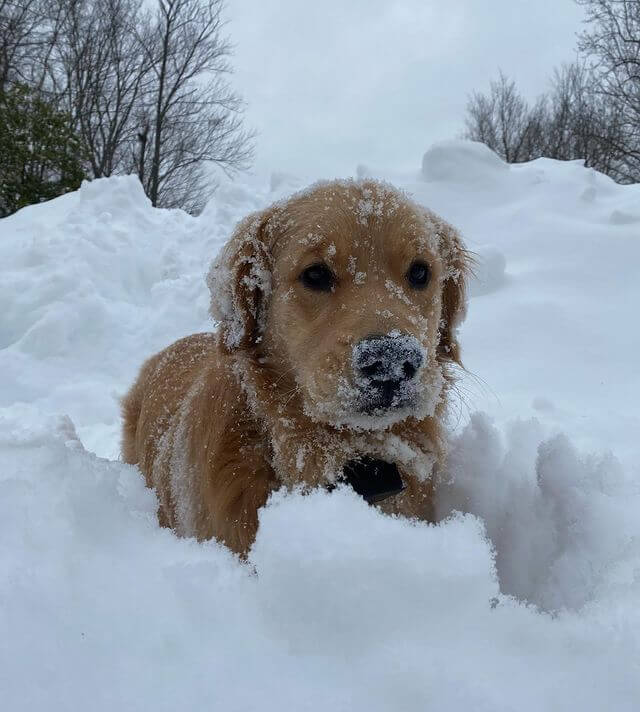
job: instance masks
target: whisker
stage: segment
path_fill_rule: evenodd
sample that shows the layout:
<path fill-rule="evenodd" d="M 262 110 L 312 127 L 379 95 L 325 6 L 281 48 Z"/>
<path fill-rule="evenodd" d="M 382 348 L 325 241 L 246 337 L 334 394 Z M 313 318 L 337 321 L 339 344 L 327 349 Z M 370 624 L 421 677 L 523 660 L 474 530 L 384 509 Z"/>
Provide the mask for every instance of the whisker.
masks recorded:
<path fill-rule="evenodd" d="M 291 367 L 285 370 L 274 383 L 274 387 L 275 386 L 286 376 L 295 370 L 296 366 L 291 366 Z"/>
<path fill-rule="evenodd" d="M 289 392 L 291 393 L 291 394 L 284 404 L 286 406 L 292 399 L 292 398 L 300 392 L 300 390 L 298 386 L 297 386 Z"/>

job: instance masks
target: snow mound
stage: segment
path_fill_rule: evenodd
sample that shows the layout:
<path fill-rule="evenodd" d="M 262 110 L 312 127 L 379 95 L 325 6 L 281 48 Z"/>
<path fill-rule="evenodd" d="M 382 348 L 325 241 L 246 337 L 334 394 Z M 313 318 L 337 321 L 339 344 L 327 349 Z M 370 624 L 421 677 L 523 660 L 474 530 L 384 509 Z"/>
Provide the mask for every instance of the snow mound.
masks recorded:
<path fill-rule="evenodd" d="M 500 593 L 490 544 L 478 518 L 456 514 L 436 527 L 383 516 L 346 489 L 301 496 L 276 494 L 261 514 L 260 533 L 246 565 L 214 542 L 198 544 L 157 528 L 154 498 L 133 467 L 105 460 L 83 451 L 68 420 L 55 429 L 4 422 L 2 443 L 5 466 L 0 477 L 0 620 L 5 644 L 0 648 L 4 704 L 8 710 L 65 709 L 202 709 L 212 704 L 225 709 L 390 710 L 537 709 L 632 710 L 640 690 L 640 679 L 631 662 L 637 654 L 637 598 L 640 583 L 617 573 L 615 605 L 593 605 L 579 614 L 563 612 L 553 618 Z M 625 620 L 626 635 L 620 635 L 619 620 Z"/>
<path fill-rule="evenodd" d="M 119 177 L 84 183 L 78 192 L 46 204 L 30 207 L 2 221 L 0 245 L 0 303 L 6 305 L 0 325 L 0 368 L 7 382 L 0 391 L 0 406 L 8 407 L 25 402 L 33 405 L 36 412 L 67 412 L 79 425 L 88 445 L 115 458 L 118 452 L 116 434 L 119 427 L 118 395 L 134 377 L 142 356 L 166 345 L 167 339 L 182 336 L 185 329 L 196 331 L 207 327 L 207 296 L 201 251 L 214 255 L 223 239 L 217 224 L 205 234 L 201 222 L 180 211 L 154 210 L 135 177 Z M 111 442 L 105 451 L 99 443 L 107 436 Z M 200 281 L 189 275 L 200 272 Z M 127 354 L 135 353 L 141 354 L 131 359 Z"/>
<path fill-rule="evenodd" d="M 394 176 L 395 184 L 460 228 L 478 260 L 467 319 L 460 332 L 466 369 L 453 395 L 450 478 L 439 490 L 438 510 L 445 520 L 436 527 L 384 517 L 346 490 L 274 496 L 262 513 L 259 534 L 248 563 L 241 563 L 215 542 L 182 541 L 156 524 L 154 494 L 145 489 L 138 470 L 119 462 L 119 402 L 144 358 L 182 335 L 210 328 L 205 271 L 239 219 L 300 188 L 300 178 L 275 175 L 271 186 L 221 180 L 217 194 L 199 217 L 151 208 L 135 178 L 104 179 L 0 221 L 0 569 L 0 617 L 3 708 L 12 709 L 199 709 L 214 704 L 222 709 L 476 710 L 635 710 L 640 696 L 640 608 L 640 471 L 637 445 L 640 335 L 634 327 L 640 302 L 638 217 L 640 186 L 620 186 L 576 162 L 538 161 L 509 167 L 474 143 L 450 142 L 426 153 L 422 177 Z"/>
<path fill-rule="evenodd" d="M 450 458 L 450 484 L 439 489 L 438 514 L 443 517 L 456 510 L 472 512 L 486 522 L 488 534 L 496 549 L 496 563 L 502 591 L 550 610 L 580 607 L 608 588 L 612 566 L 625 567 L 631 580 L 640 561 L 640 487 L 630 480 L 618 461 L 610 453 L 598 456 L 579 454 L 564 434 L 550 436 L 536 419 L 510 422 L 504 437 L 485 414 L 476 413 L 452 444 Z"/>
<path fill-rule="evenodd" d="M 280 172 L 276 171 L 271 174 L 270 181 L 270 191 L 275 200 L 305 188 L 307 183 L 299 177 L 285 172 Z"/>
<path fill-rule="evenodd" d="M 422 161 L 422 176 L 425 181 L 439 181 L 482 184 L 487 181 L 493 182 L 497 179 L 503 179 L 510 168 L 502 159 L 484 144 L 472 141 L 445 141 L 433 145 L 424 155 Z"/>

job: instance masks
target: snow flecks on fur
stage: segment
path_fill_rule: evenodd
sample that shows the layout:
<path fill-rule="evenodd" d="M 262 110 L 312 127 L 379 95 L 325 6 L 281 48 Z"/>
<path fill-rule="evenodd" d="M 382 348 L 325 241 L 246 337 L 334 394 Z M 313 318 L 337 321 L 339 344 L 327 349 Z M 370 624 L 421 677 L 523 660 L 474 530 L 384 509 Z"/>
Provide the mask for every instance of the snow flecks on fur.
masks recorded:
<path fill-rule="evenodd" d="M 390 427 L 412 416 L 418 420 L 433 416 L 441 400 L 441 394 L 445 384 L 445 378 L 435 359 L 431 356 L 423 370 L 429 375 L 423 375 L 412 392 L 413 397 L 410 405 L 368 413 L 360 412 L 357 405 L 362 396 L 362 390 L 342 376 L 337 380 L 336 397 L 326 401 L 316 400 L 313 404 L 304 403 L 304 413 L 313 420 L 332 423 L 335 428 L 363 432 L 387 431 Z"/>
<path fill-rule="evenodd" d="M 425 443 L 425 448 L 419 448 L 415 443 L 392 432 L 375 432 L 367 439 L 356 436 L 354 440 L 355 450 L 370 453 L 388 462 L 392 462 L 409 469 L 419 482 L 425 482 L 433 476 L 433 470 L 438 458 L 437 453 L 428 449 L 429 444 Z"/>
<path fill-rule="evenodd" d="M 307 199 L 316 202 L 323 201 L 322 209 L 324 213 L 330 207 L 336 197 L 343 198 L 345 192 L 351 193 L 350 207 L 357 223 L 365 228 L 371 219 L 394 215 L 402 204 L 409 204 L 415 207 L 416 212 L 422 212 L 423 208 L 413 201 L 410 194 L 388 182 L 382 180 L 367 178 L 360 179 L 341 179 L 316 181 L 307 187 L 288 196 L 273 204 L 276 209 L 284 207 L 288 202 Z M 323 197 L 319 199 L 318 194 L 322 191 Z"/>
<path fill-rule="evenodd" d="M 247 404 L 251 412 L 255 417 L 259 418 L 263 417 L 263 413 L 257 408 L 259 403 L 256 386 L 252 381 L 250 377 L 250 365 L 247 359 L 238 353 L 232 364 L 233 374 L 245 395 Z"/>
<path fill-rule="evenodd" d="M 289 239 L 301 254 L 317 254 L 335 266 L 343 285 L 362 287 L 370 284 L 374 291 L 355 306 L 348 298 L 336 305 L 340 313 L 354 310 L 364 322 L 374 323 L 372 316 L 378 317 L 378 326 L 372 326 L 373 332 L 387 333 L 396 344 L 409 339 L 419 344 L 424 365 L 416 379 L 396 375 L 400 384 L 393 394 L 391 408 L 380 399 L 382 391 L 371 383 L 360 382 L 351 362 L 351 346 L 326 344 L 325 361 L 319 353 L 315 370 L 304 376 L 294 370 L 286 395 L 278 401 L 278 388 L 264 394 L 259 374 L 253 372 L 249 357 L 238 352 L 235 370 L 253 412 L 269 423 L 273 468 L 285 482 L 293 472 L 304 472 L 305 481 L 331 482 L 339 474 L 346 458 L 355 457 L 364 452 L 392 460 L 398 457 L 398 439 L 392 447 L 387 441 L 393 427 L 411 417 L 418 419 L 433 418 L 441 404 L 445 381 L 441 366 L 435 356 L 439 305 L 437 295 L 426 304 L 423 298 L 415 302 L 398 282 L 385 278 L 385 270 L 376 260 L 375 240 L 385 240 L 399 230 L 414 250 L 425 250 L 437 258 L 440 238 L 438 230 L 444 223 L 411 202 L 407 196 L 388 186 L 371 182 L 335 181 L 314 186 L 263 212 L 264 221 L 261 229 L 278 244 L 278 255 L 289 254 L 283 247 Z M 404 458 L 412 461 L 411 471 L 420 479 L 430 473 L 437 455 L 435 446 L 417 449 L 430 454 L 419 465 L 415 453 Z M 260 228 L 260 223 L 241 224 L 231 241 L 241 250 Z M 350 256 L 344 231 L 331 236 L 336 224 L 323 221 L 327 204 L 342 218 L 353 252 Z M 294 422 L 303 417 L 310 431 L 301 437 L 285 421 L 291 406 L 298 409 Z M 279 305 L 292 301 L 296 291 L 292 286 L 282 290 L 276 285 Z M 244 277 L 244 286 L 257 290 L 273 288 L 260 284 L 258 275 L 250 282 Z M 335 430 L 337 439 L 327 438 L 320 433 L 328 425 Z M 286 263 L 288 269 L 296 263 L 295 250 L 291 250 Z M 227 337 L 227 346 L 239 343 L 244 335 L 239 334 L 232 341 Z M 271 339 L 287 339 L 271 330 Z M 233 264 L 237 272 L 243 256 Z M 356 217 L 355 224 L 348 219 L 352 213 Z M 396 221 L 385 222 L 395 215 Z"/>
<path fill-rule="evenodd" d="M 309 446 L 305 445 L 302 445 L 298 447 L 296 455 L 296 467 L 299 472 L 302 472 L 304 468 L 305 462 L 306 457 L 308 452 Z"/>
<path fill-rule="evenodd" d="M 188 448 L 188 442 L 191 428 L 193 424 L 190 420 L 190 412 L 192 401 L 196 397 L 202 386 L 197 380 L 185 397 L 178 412 L 174 417 L 174 422 L 166 434 L 171 433 L 170 452 L 163 455 L 168 458 L 171 497 L 175 508 L 176 523 L 175 527 L 178 534 L 185 537 L 196 536 L 196 518 L 198 509 L 199 493 L 194 490 L 194 483 L 198 481 L 193 476 L 192 467 L 189 461 Z"/>
<path fill-rule="evenodd" d="M 268 251 L 257 235 L 263 218 L 259 214 L 241 223 L 233 238 L 228 242 L 210 267 L 206 280 L 211 294 L 211 302 L 210 311 L 212 318 L 221 324 L 226 345 L 230 348 L 236 348 L 247 338 L 245 309 L 247 309 L 256 321 L 259 334 L 264 330 L 265 312 L 238 293 L 241 287 L 250 293 L 257 289 L 261 295 L 260 304 L 268 300 L 271 290 L 271 270 L 268 264 Z M 239 271 L 247 271 L 240 279 L 237 285 Z"/>
<path fill-rule="evenodd" d="M 387 196 L 383 194 L 378 198 L 370 188 L 363 188 L 362 193 L 363 197 L 356 202 L 356 216 L 357 222 L 361 225 L 366 226 L 372 217 L 380 219 L 385 215 L 389 216 L 393 214 L 395 207 L 384 200 Z"/>
<path fill-rule="evenodd" d="M 370 196 L 371 186 L 375 188 L 378 195 L 385 198 L 390 210 L 396 209 L 400 203 L 411 199 L 408 193 L 388 182 L 377 179 L 365 178 L 361 179 L 339 179 L 315 181 L 303 189 L 292 193 L 287 197 L 275 204 L 283 207 L 288 201 L 312 197 L 321 189 L 326 189 L 327 195 L 327 200 L 331 201 L 336 190 L 342 191 L 361 192 L 368 191 L 367 195 L 363 195 L 365 199 Z"/>
<path fill-rule="evenodd" d="M 329 262 L 344 260 L 353 285 L 365 286 L 368 276 L 365 265 L 376 282 L 385 277 L 376 261 L 365 258 L 370 238 L 367 231 L 354 230 L 351 243 L 356 250 L 360 242 L 364 242 L 365 254 L 338 255 L 337 239 L 330 240 L 330 227 L 315 210 L 331 203 L 337 211 L 353 211 L 359 225 L 376 230 L 376 222 L 389 219 L 402 209 L 404 213 L 398 217 L 393 229 L 405 231 L 413 248 L 433 249 L 440 246 L 438 230 L 444 223 L 417 205 L 395 188 L 374 182 L 336 181 L 314 185 L 239 225 L 230 243 L 240 256 L 234 259 L 226 248 L 211 270 L 209 284 L 211 289 L 231 289 L 231 297 L 217 299 L 212 294 L 212 304 L 222 303 L 224 308 L 218 308 L 228 322 L 222 326 L 226 344 L 230 348 L 240 345 L 244 338 L 242 309 L 247 309 L 246 299 L 240 305 L 233 292 L 242 286 L 268 296 L 272 288 L 269 277 L 263 272 L 268 261 L 267 246 L 256 243 L 259 230 L 278 241 L 279 252 L 289 238 L 297 247 L 318 249 Z M 339 366 L 322 367 L 303 382 L 298 379 L 296 388 L 286 400 L 296 398 L 306 417 L 315 423 L 328 423 L 341 430 L 353 429 L 360 432 L 385 430 L 412 415 L 417 417 L 434 416 L 445 381 L 435 357 L 434 311 L 440 305 L 435 303 L 428 319 L 421 313 L 428 305 L 417 306 L 400 284 L 388 278 L 383 283 L 388 295 L 374 298 L 389 306 L 381 309 L 366 300 L 358 307 L 364 320 L 373 313 L 385 321 L 377 329 L 382 333 L 404 319 L 404 327 L 415 334 L 425 349 L 427 368 L 434 372 L 422 376 L 411 383 L 403 381 L 396 407 L 377 410 L 363 401 L 368 397 L 362 384 L 355 383 L 348 353 L 342 354 Z M 249 362 L 239 355 L 236 370 L 252 409 L 256 408 L 256 384 L 247 371 Z M 292 300 L 295 290 L 291 287 L 279 295 L 280 304 Z M 284 447 L 282 442 L 273 442 L 275 461 Z M 247 266 L 250 270 L 239 279 L 231 274 Z M 283 401 L 272 406 L 283 413 L 288 409 Z M 334 354 L 327 350 L 327 365 L 337 356 L 341 348 Z M 309 226 L 304 221 L 308 202 L 311 207 Z M 301 457 L 297 453 L 292 461 L 297 470 L 300 465 Z M 339 306 L 341 312 L 353 308 L 342 302 Z M 217 271 L 226 278 L 217 281 L 213 276 Z M 380 239 L 386 239 L 388 227 L 384 227 Z M 264 313 L 251 315 L 259 322 Z"/>
<path fill-rule="evenodd" d="M 409 306 L 412 304 L 404 289 L 400 285 L 389 279 L 385 279 L 385 286 L 388 292 L 396 298 L 403 302 L 405 304 Z"/>
<path fill-rule="evenodd" d="M 298 244 L 305 246 L 313 247 L 319 245 L 323 241 L 324 237 L 321 233 L 317 233 L 309 232 L 306 236 L 299 239 Z"/>
<path fill-rule="evenodd" d="M 293 288 L 294 287 L 290 287 L 283 295 L 282 293 L 281 299 L 284 301 L 290 301 L 295 296 L 295 292 Z"/>

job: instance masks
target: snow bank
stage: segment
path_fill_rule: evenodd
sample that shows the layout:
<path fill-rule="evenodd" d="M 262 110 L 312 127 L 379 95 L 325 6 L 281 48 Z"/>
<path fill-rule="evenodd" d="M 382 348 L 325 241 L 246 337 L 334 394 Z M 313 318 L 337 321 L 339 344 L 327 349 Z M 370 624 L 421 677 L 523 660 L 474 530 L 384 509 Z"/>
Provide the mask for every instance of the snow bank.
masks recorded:
<path fill-rule="evenodd" d="M 439 516 L 443 517 L 456 510 L 472 512 L 482 518 L 496 551 L 496 563 L 503 592 L 538 605 L 546 610 L 577 609 L 608 588 L 613 566 L 626 571 L 629 582 L 634 580 L 640 564 L 640 495 L 637 482 L 629 481 L 621 465 L 611 454 L 585 455 L 578 452 L 564 434 L 549 435 L 537 420 L 511 422 L 504 436 L 486 415 L 476 413 L 451 446 L 450 483 L 439 490 Z"/>
<path fill-rule="evenodd" d="M 467 184 L 460 181 L 468 165 L 470 173 L 479 168 L 476 153 L 485 154 L 477 145 L 453 141 L 448 152 L 440 145 L 442 160 L 459 168 L 442 180 L 406 179 L 402 185 L 418 199 L 459 227 L 478 260 L 468 316 L 460 331 L 464 362 L 471 375 L 461 386 L 469 410 L 486 410 L 503 429 L 511 420 L 542 415 L 535 404 L 545 402 L 544 418 L 547 425 L 568 434 L 581 451 L 612 451 L 640 482 L 640 462 L 637 434 L 640 430 L 640 374 L 634 354 L 640 353 L 640 333 L 635 327 L 640 299 L 640 281 L 637 277 L 640 248 L 640 185 L 622 186 L 576 161 L 562 162 L 546 159 L 509 166 L 507 171 L 486 170 L 486 179 Z"/>
<path fill-rule="evenodd" d="M 214 541 L 200 545 L 157 528 L 154 517 L 155 501 L 134 468 L 84 452 L 67 420 L 55 431 L 5 423 L 2 440 L 5 468 L 0 484 L 0 593 L 4 645 L 0 649 L 5 710 L 137 710 L 214 709 L 399 710 L 448 709 L 525 710 L 633 710 L 640 690 L 636 664 L 638 615 L 633 596 L 639 589 L 618 575 L 616 595 L 577 614 L 565 612 L 553 618 L 500 593 L 490 547 L 479 519 L 458 514 L 436 527 L 384 517 L 346 489 L 307 496 L 275 496 L 262 514 L 260 532 L 248 564 L 242 565 Z"/>
<path fill-rule="evenodd" d="M 453 142 L 428 151 L 419 176 L 386 176 L 461 228 L 478 261 L 468 317 L 461 334 L 467 368 L 452 417 L 450 481 L 440 488 L 438 508 L 445 521 L 435 527 L 383 517 L 348 491 L 274 497 L 262 514 L 260 531 L 248 563 L 241 563 L 215 542 L 182 541 L 156 525 L 154 494 L 145 489 L 138 470 L 118 462 L 118 403 L 143 358 L 183 334 L 210 327 L 204 272 L 238 219 L 301 186 L 297 177 L 275 174 L 270 187 L 225 183 L 199 218 L 151 208 L 133 177 L 94 181 L 71 194 L 0 221 L 0 463 L 0 618 L 3 709 L 198 709 L 493 710 L 636 710 L 640 692 L 640 473 L 637 447 L 640 337 L 634 327 L 640 296 L 636 274 L 640 256 L 640 186 L 620 186 L 574 162 L 537 161 L 509 168 L 479 146 Z"/>
<path fill-rule="evenodd" d="M 80 190 L 63 198 L 23 210 L 0 223 L 0 304 L 4 305 L 0 328 L 0 371 L 3 375 L 0 407 L 27 407 L 35 416 L 40 412 L 62 412 L 71 416 L 88 448 L 114 458 L 118 456 L 119 398 L 134 377 L 142 358 L 186 333 L 209 328 L 207 296 L 203 278 L 207 256 L 216 253 L 233 223 L 247 210 L 247 197 L 242 194 L 235 207 L 228 197 L 225 214 L 195 219 L 179 210 L 153 210 L 135 177 L 120 177 L 84 183 Z"/>
<path fill-rule="evenodd" d="M 428 181 L 442 181 L 484 185 L 488 183 L 492 187 L 495 180 L 506 178 L 509 167 L 501 158 L 482 143 L 469 141 L 446 141 L 435 144 L 424 154 L 422 162 L 422 177 Z"/>

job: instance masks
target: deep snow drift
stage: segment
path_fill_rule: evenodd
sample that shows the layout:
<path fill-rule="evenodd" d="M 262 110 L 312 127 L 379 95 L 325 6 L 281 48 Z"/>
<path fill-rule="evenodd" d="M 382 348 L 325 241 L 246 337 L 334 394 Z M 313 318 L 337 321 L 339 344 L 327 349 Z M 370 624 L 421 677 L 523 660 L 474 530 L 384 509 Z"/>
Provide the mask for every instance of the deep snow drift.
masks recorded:
<path fill-rule="evenodd" d="M 142 359 L 181 335 L 208 328 L 205 270 L 239 218 L 304 184 L 303 179 L 274 174 L 270 187 L 225 183 L 200 218 L 151 208 L 134 177 L 94 181 L 75 193 L 0 221 L 0 616 L 0 697 L 6 710 L 289 709 L 328 710 L 633 710 L 640 698 L 640 480 L 637 434 L 640 430 L 637 313 L 640 302 L 640 186 L 620 186 L 574 162 L 540 161 L 509 167 L 481 145 L 455 142 L 430 148 L 418 176 L 390 175 L 359 167 L 358 173 L 388 178 L 460 228 L 479 261 L 461 341 L 469 374 L 459 383 L 460 402 L 452 415 L 451 482 L 440 491 L 440 515 L 460 510 L 436 527 L 385 518 L 344 488 L 329 494 L 276 496 L 262 514 L 260 533 L 247 566 L 218 545 L 179 539 L 156 525 L 154 499 L 136 469 L 118 462 L 118 399 L 130 384 Z"/>

